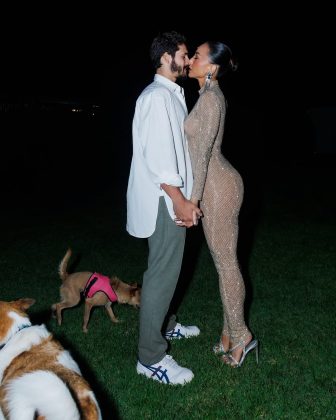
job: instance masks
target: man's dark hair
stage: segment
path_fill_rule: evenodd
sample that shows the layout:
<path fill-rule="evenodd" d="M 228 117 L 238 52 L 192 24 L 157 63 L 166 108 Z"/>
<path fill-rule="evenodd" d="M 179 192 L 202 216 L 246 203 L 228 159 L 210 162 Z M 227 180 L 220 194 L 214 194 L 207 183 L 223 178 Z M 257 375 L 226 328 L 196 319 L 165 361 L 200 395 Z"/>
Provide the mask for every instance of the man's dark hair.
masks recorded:
<path fill-rule="evenodd" d="M 159 68 L 161 65 L 160 60 L 162 56 L 166 52 L 174 58 L 176 52 L 181 44 L 185 44 L 186 40 L 183 35 L 175 31 L 171 31 L 169 32 L 165 32 L 155 37 L 151 45 L 150 50 L 150 57 L 153 65 L 155 69 Z"/>

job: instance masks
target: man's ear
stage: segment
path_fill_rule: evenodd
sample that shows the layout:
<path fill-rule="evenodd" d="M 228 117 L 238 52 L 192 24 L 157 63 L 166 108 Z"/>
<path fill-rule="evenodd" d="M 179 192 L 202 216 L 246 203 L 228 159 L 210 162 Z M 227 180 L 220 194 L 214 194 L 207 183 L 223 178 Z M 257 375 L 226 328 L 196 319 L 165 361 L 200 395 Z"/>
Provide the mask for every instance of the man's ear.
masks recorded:
<path fill-rule="evenodd" d="M 162 56 L 160 61 L 162 65 L 163 65 L 167 64 L 166 65 L 171 63 L 172 59 L 171 55 L 166 52 L 162 55 Z"/>

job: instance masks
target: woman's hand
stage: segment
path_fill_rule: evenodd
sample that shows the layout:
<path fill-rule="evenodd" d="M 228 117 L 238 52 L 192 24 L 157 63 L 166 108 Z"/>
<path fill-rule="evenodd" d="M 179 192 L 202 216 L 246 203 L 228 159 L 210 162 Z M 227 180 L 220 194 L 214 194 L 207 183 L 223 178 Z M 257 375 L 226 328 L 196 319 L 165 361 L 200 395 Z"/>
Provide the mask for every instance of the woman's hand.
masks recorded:
<path fill-rule="evenodd" d="M 194 209 L 192 212 L 193 225 L 195 226 L 198 225 L 198 221 L 199 217 L 195 211 Z M 176 217 L 174 220 L 176 224 L 177 225 L 183 227 L 190 227 L 190 225 L 188 225 L 181 220 Z"/>
<path fill-rule="evenodd" d="M 160 184 L 161 189 L 163 189 L 168 196 L 172 199 L 175 216 L 174 222 L 179 226 L 191 227 L 196 224 L 198 220 L 203 214 L 199 207 L 190 200 L 186 199 L 181 192 L 180 188 L 163 183 L 164 184 Z"/>
<path fill-rule="evenodd" d="M 193 206 L 192 207 L 192 224 L 184 222 L 180 218 L 176 216 L 176 218 L 174 220 L 177 225 L 183 227 L 189 227 L 198 225 L 198 219 L 199 221 L 200 217 L 203 217 L 203 214 L 199 207 L 199 200 L 195 199 L 191 199 L 190 201 Z"/>

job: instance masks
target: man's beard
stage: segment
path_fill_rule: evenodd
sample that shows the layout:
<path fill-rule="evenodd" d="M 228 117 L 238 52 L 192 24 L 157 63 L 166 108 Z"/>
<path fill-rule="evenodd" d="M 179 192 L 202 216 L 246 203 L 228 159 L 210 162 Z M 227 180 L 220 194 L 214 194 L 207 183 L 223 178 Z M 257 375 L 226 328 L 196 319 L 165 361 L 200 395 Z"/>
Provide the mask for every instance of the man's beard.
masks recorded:
<path fill-rule="evenodd" d="M 176 64 L 175 59 L 173 59 L 171 65 L 171 70 L 173 73 L 177 72 L 178 74 L 177 78 L 186 78 L 187 76 L 187 67 L 183 67 Z"/>

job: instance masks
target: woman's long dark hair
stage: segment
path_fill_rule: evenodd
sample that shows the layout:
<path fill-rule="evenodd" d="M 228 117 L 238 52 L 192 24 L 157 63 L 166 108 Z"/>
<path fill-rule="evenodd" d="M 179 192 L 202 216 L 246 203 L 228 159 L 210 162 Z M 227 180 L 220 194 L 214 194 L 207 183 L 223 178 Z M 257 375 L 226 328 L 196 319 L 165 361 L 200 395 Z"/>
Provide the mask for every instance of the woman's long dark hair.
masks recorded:
<path fill-rule="evenodd" d="M 233 60 L 231 48 L 222 42 L 218 41 L 207 41 L 209 48 L 209 56 L 210 62 L 219 66 L 217 77 L 220 77 L 229 71 L 235 71 L 237 68 L 237 64 Z"/>

